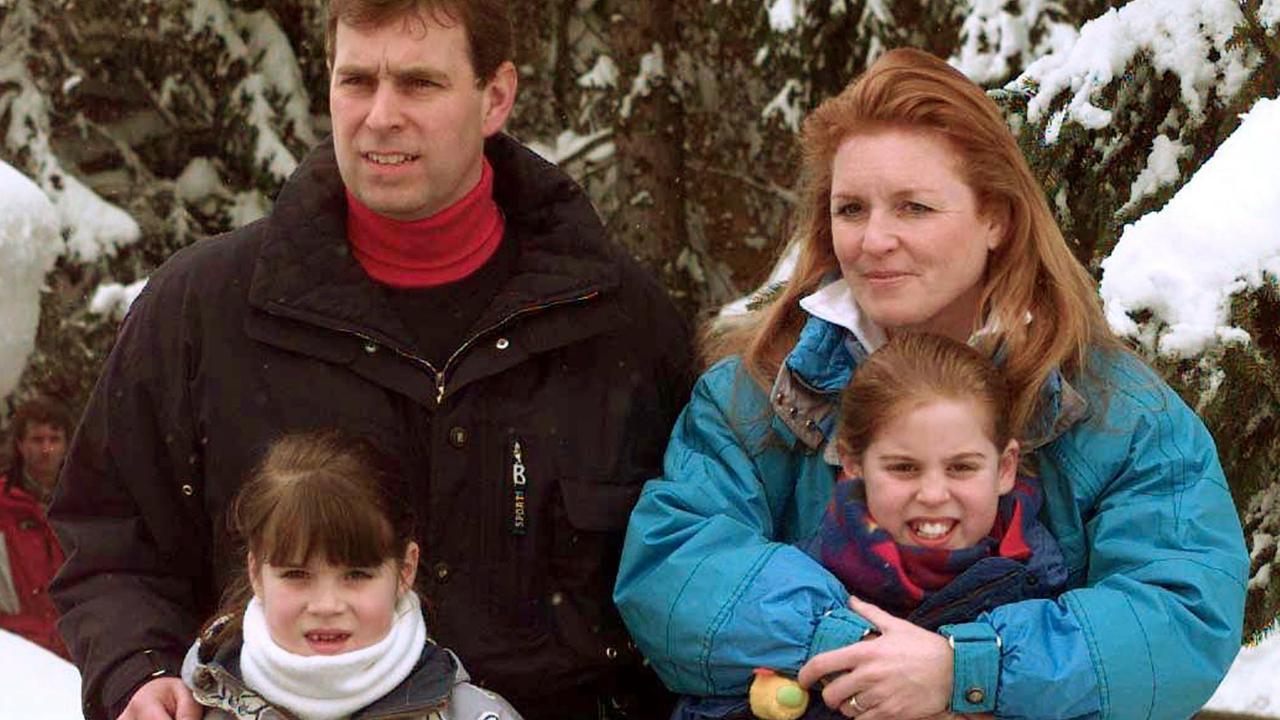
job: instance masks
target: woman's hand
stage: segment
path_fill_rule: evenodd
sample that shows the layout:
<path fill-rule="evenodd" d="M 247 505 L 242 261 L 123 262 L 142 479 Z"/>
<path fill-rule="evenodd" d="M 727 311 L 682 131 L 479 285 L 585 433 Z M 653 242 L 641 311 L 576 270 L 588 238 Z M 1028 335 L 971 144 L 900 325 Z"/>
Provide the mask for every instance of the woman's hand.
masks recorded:
<path fill-rule="evenodd" d="M 913 720 L 938 716 L 946 717 L 952 693 L 953 675 L 953 651 L 945 638 L 887 613 L 876 606 L 851 597 L 849 603 L 852 609 L 874 625 L 880 635 L 811 658 L 801 669 L 797 679 L 806 688 L 828 676 L 836 675 L 822 690 L 822 697 L 828 706 L 849 717 L 857 717 L 861 720 Z"/>
<path fill-rule="evenodd" d="M 203 709 L 194 699 L 190 690 L 180 679 L 172 677 L 160 677 L 145 683 L 134 694 L 117 720 L 199 720 L 203 715 Z"/>

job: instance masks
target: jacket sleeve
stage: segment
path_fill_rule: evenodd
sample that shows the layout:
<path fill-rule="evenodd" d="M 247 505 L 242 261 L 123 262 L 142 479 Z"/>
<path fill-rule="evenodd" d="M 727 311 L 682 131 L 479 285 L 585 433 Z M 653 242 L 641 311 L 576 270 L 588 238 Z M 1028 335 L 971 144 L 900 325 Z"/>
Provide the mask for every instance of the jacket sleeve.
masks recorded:
<path fill-rule="evenodd" d="M 868 625 L 847 607 L 848 595 L 839 581 L 796 547 L 775 541 L 775 507 L 771 507 L 753 455 L 755 440 L 741 436 L 725 406 L 732 406 L 736 417 L 750 418 L 768 413 L 756 389 L 727 398 L 720 390 L 749 386 L 751 380 L 735 378 L 736 365 L 729 363 L 716 366 L 695 385 L 692 399 L 676 423 L 664 460 L 664 476 L 647 484 L 630 520 L 614 597 L 643 654 L 672 691 L 701 695 L 744 693 L 756 666 L 795 672 L 811 655 L 858 641 Z"/>
<path fill-rule="evenodd" d="M 1010 718 L 1089 717 L 1125 719 L 1190 717 L 1208 700 L 1240 647 L 1248 561 L 1240 525 L 1209 433 L 1191 410 L 1163 383 L 1134 360 L 1121 360 L 1113 369 L 1104 422 L 1093 430 L 1062 438 L 1047 448 L 1048 460 L 1058 468 L 1056 482 L 1069 484 L 1062 496 L 1095 498 L 1090 507 L 1082 508 L 1084 536 L 1073 541 L 1087 543 L 1084 587 L 1066 592 L 1056 601 L 1029 601 L 996 608 L 977 621 L 993 625 L 1001 640 L 997 716 Z"/>
<path fill-rule="evenodd" d="M 184 651 L 195 635 L 202 610 L 196 598 L 208 598 L 204 523 L 194 489 L 199 486 L 200 455 L 193 431 L 185 377 L 191 353 L 181 327 L 188 314 L 181 292 L 161 269 L 133 305 L 102 372 L 71 445 L 49 515 L 68 558 L 50 588 L 61 615 L 59 627 L 81 672 L 84 715 L 97 720 L 120 710 L 139 684 L 158 674 L 178 675 Z"/>

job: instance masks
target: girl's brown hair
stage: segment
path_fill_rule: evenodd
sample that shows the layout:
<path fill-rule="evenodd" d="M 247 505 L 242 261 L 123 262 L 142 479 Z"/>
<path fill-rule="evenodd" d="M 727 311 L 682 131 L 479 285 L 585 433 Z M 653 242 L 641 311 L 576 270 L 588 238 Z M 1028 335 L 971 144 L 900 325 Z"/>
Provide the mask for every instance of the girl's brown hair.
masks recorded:
<path fill-rule="evenodd" d="M 991 361 L 969 346 L 938 335 L 910 333 L 897 334 L 859 366 L 852 380 L 842 394 L 837 435 L 841 457 L 861 458 L 877 433 L 902 413 L 936 400 L 973 401 L 984 411 L 986 426 L 982 429 L 1000 452 L 1017 433 L 1010 423 L 1010 391 L 1003 377 Z"/>
<path fill-rule="evenodd" d="M 989 355 L 1001 348 L 1003 371 L 1011 390 L 1010 415 L 1012 426 L 1024 429 L 1035 413 L 1041 386 L 1056 367 L 1071 379 L 1082 374 L 1090 347 L 1120 348 L 1105 322 L 1093 279 L 1069 250 L 1037 182 L 995 103 L 976 85 L 946 63 L 922 51 L 904 48 L 887 52 L 837 96 L 824 102 L 806 118 L 801 135 L 802 164 L 795 241 L 801 244 L 798 263 L 789 283 L 776 298 L 744 320 L 705 334 L 703 352 L 709 362 L 731 354 L 741 355 L 746 372 L 761 386 L 769 388 L 787 352 L 793 347 L 807 317 L 797 302 L 839 269 L 832 245 L 830 203 L 834 155 L 842 142 L 853 135 L 892 128 L 924 130 L 944 138 L 956 153 L 957 163 L 985 215 L 1003 220 L 1007 235 L 989 257 L 980 295 L 980 314 L 995 331 L 986 336 L 980 349 Z"/>
<path fill-rule="evenodd" d="M 275 441 L 233 501 L 227 515 L 229 529 L 242 557 L 250 553 L 257 562 L 275 565 L 304 565 L 315 555 L 333 564 L 354 567 L 378 566 L 389 559 L 402 560 L 414 535 L 414 519 L 402 470 L 397 461 L 368 440 L 334 430 L 290 434 Z M 204 643 L 213 647 L 240 631 L 242 615 L 253 593 L 247 566 L 228 585 L 218 611 L 204 629 L 214 628 Z"/>

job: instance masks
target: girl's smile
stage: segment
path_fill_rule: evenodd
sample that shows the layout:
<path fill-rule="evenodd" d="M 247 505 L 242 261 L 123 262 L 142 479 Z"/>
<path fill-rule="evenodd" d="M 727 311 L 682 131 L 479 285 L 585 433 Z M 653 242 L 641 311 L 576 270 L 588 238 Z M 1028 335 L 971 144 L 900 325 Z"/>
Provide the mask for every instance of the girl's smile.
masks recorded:
<path fill-rule="evenodd" d="M 860 459 L 847 458 L 846 473 L 865 480 L 868 512 L 899 544 L 920 547 L 954 549 L 971 547 L 989 534 L 997 515 L 999 497 L 1012 489 L 1016 476 L 1018 452 L 1014 440 L 1005 448 L 997 448 L 988 435 L 989 417 L 978 401 L 938 398 L 903 410 L 886 422 L 875 435 Z"/>

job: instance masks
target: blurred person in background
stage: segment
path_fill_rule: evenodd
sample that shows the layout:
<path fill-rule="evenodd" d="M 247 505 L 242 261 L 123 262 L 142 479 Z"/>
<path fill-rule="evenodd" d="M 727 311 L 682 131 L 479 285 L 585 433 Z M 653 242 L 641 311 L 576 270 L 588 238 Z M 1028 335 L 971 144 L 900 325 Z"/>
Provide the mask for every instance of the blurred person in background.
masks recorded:
<path fill-rule="evenodd" d="M 68 653 L 56 629 L 57 614 L 48 593 L 48 586 L 65 557 L 46 519 L 45 509 L 65 456 L 72 422 L 70 413 L 61 403 L 49 397 L 36 397 L 21 404 L 12 416 L 6 449 L 8 456 L 0 469 L 0 629 L 15 633 L 65 658 Z"/>

